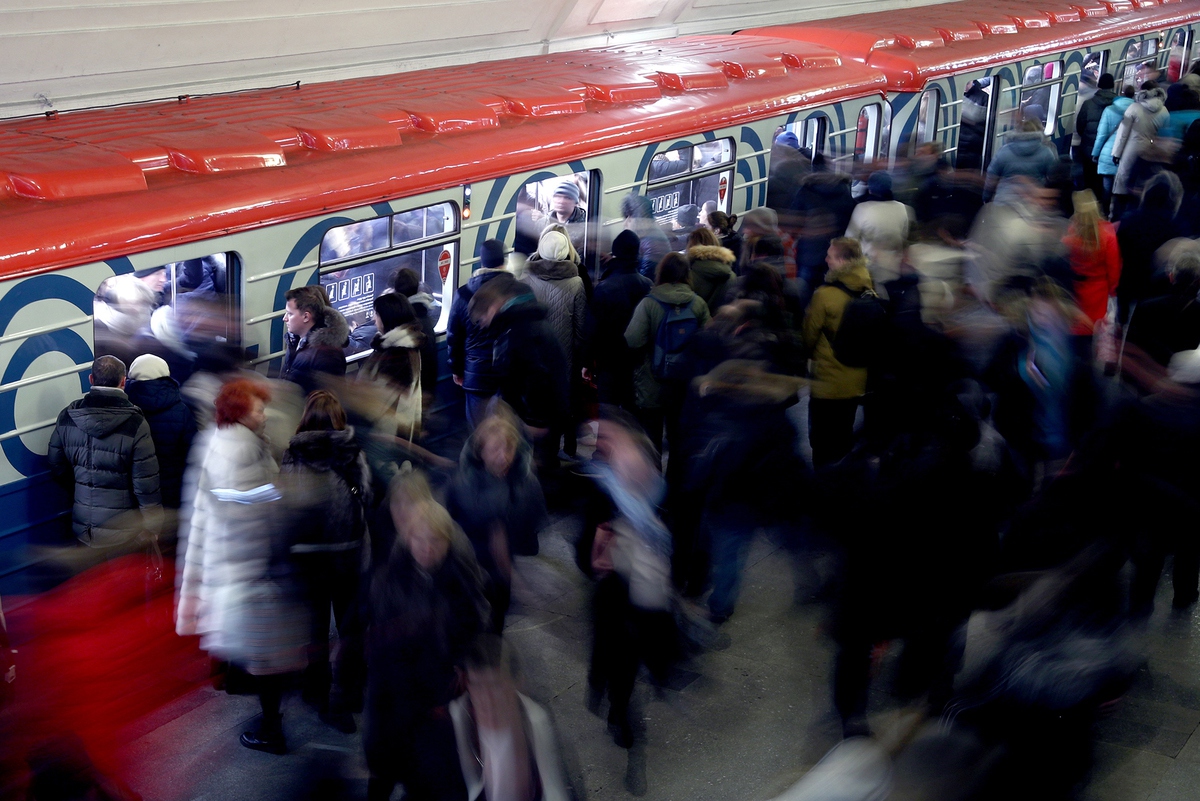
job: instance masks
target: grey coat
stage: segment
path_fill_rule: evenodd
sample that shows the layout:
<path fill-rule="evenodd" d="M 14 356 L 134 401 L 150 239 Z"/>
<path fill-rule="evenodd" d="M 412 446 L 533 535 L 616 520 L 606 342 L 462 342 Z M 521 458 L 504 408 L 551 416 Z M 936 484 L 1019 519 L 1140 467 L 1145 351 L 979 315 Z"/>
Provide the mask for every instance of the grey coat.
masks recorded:
<path fill-rule="evenodd" d="M 75 536 L 85 544 L 98 547 L 119 545 L 129 541 L 142 530 L 157 534 L 161 521 L 159 469 L 150 428 L 143 414 L 120 389 L 94 388 L 81 399 L 72 403 L 60 413 L 49 443 L 48 458 L 51 471 L 57 480 L 74 490 L 72 523 Z"/>
<path fill-rule="evenodd" d="M 527 270 L 520 280 L 530 286 L 537 300 L 548 308 L 547 321 L 567 358 L 570 376 L 572 366 L 578 362 L 583 345 L 587 310 L 587 300 L 583 281 L 579 274 L 579 267 L 572 261 L 556 261 L 544 259 L 534 253 L 527 265 Z"/>
<path fill-rule="evenodd" d="M 1151 90 L 1139 92 L 1125 112 L 1113 142 L 1112 157 L 1119 160 L 1113 188 L 1113 194 L 1128 194 L 1130 189 L 1128 183 L 1130 175 L 1140 155 L 1168 123 L 1170 114 L 1165 107 L 1166 92 L 1159 87 Z"/>

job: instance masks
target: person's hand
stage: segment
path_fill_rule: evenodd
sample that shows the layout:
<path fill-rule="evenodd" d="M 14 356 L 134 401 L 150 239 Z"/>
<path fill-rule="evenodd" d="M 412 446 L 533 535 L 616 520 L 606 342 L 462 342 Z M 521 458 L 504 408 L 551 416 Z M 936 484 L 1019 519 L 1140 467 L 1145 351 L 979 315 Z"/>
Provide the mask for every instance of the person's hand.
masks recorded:
<path fill-rule="evenodd" d="M 455 384 L 461 388 L 463 386 L 464 380 L 461 375 L 452 375 L 452 379 Z"/>
<path fill-rule="evenodd" d="M 1114 165 L 1119 165 L 1120 161 L 1120 157 L 1114 156 L 1112 158 Z"/>

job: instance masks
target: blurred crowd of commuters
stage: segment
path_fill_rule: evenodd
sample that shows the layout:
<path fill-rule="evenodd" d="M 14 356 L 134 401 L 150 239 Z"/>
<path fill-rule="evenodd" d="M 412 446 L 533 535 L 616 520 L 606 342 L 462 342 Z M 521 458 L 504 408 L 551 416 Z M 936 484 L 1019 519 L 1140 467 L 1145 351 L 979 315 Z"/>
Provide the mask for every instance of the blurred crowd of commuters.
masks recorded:
<path fill-rule="evenodd" d="M 74 492 L 73 529 L 82 543 L 117 551 L 177 530 L 179 635 L 199 635 L 229 687 L 259 693 L 264 716 L 240 741 L 253 750 L 286 752 L 280 702 L 294 675 L 325 723 L 352 732 L 362 710 L 371 799 L 387 799 L 398 782 L 410 798 L 566 799 L 572 792 L 546 711 L 518 691 L 503 633 L 517 557 L 535 555 L 552 509 L 580 517 L 578 567 L 593 580 L 593 642 L 586 703 L 606 713 L 616 744 L 629 748 L 642 729 L 630 701 L 641 664 L 661 689 L 684 651 L 720 645 L 719 628 L 735 611 L 750 542 L 762 531 L 794 554 L 799 602 L 827 602 L 836 650 L 832 697 L 847 737 L 869 734 L 868 693 L 881 642 L 904 642 L 893 693 L 950 723 L 925 739 L 926 757 L 967 777 L 948 798 L 1000 797 L 1036 774 L 1044 797 L 1062 797 L 1085 772 L 1089 727 L 1102 706 L 1124 692 L 1139 662 L 1138 625 L 1148 617 L 1167 555 L 1174 554 L 1174 607 L 1196 603 L 1200 542 L 1185 523 L 1200 507 L 1200 77 L 1189 73 L 1179 84 L 1117 95 L 1107 74 L 1077 113 L 1074 151 L 1061 155 L 1033 118 L 1012 134 L 984 172 L 954 169 L 933 143 L 919 146 L 892 171 L 836 172 L 782 130 L 773 145 L 769 205 L 736 218 L 711 210 L 689 230 L 661 230 L 637 194 L 625 199 L 626 224 L 591 275 L 564 220 L 550 219 L 518 272 L 501 241 L 484 242 L 476 271 L 454 296 L 445 346 L 469 433 L 457 461 L 437 456 L 427 435 L 439 378 L 433 322 L 414 275 L 397 274 L 393 290 L 375 298 L 371 354 L 347 374 L 347 326 L 318 285 L 287 292 L 286 349 L 277 381 L 247 370 L 230 347 L 204 348 L 183 375 L 157 355 L 95 360 L 91 392 L 62 412 L 50 443 L 50 467 Z"/>

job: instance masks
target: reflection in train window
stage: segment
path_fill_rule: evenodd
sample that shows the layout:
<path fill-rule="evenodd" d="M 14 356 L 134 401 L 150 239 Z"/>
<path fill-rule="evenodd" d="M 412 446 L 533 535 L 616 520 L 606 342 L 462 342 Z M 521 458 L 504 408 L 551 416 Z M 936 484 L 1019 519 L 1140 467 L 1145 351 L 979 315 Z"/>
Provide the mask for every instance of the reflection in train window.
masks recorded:
<path fill-rule="evenodd" d="M 320 254 L 320 262 L 325 263 L 384 250 L 390 247 L 388 218 L 382 217 L 332 228 L 323 237 Z"/>
<path fill-rule="evenodd" d="M 421 208 L 395 214 L 392 218 L 392 247 L 397 247 L 424 239 L 452 233 L 456 230 L 457 224 L 456 206 L 449 202 Z"/>
<path fill-rule="evenodd" d="M 455 233 L 458 229 L 459 217 L 457 206 L 452 201 L 409 210 L 390 215 L 331 228 L 323 237 L 319 257 L 320 264 L 325 264 L 406 246 L 424 240 Z"/>
<path fill-rule="evenodd" d="M 712 211 L 728 212 L 733 179 L 732 171 L 724 170 L 670 184 L 650 187 L 646 194 L 651 203 L 655 220 L 671 239 L 685 238 Z"/>
<path fill-rule="evenodd" d="M 320 284 L 326 290 L 332 306 L 344 316 L 351 330 L 351 344 L 346 350 L 349 355 L 369 349 L 371 340 L 375 334 L 373 304 L 375 297 L 391 292 L 398 273 L 403 269 L 415 273 L 428 313 L 435 321 L 435 332 L 444 332 L 448 322 L 449 310 L 448 298 L 452 297 L 457 278 L 458 241 L 451 241 L 337 270 L 321 273 Z"/>
<path fill-rule="evenodd" d="M 727 137 L 713 141 L 701 143 L 694 147 L 691 167 L 692 171 L 700 171 L 731 162 L 733 157 L 733 141 Z"/>
<path fill-rule="evenodd" d="M 239 343 L 240 331 L 237 312 L 238 258 L 234 253 L 217 253 L 204 257 L 152 266 L 106 279 L 98 287 L 94 300 L 94 351 L 96 356 L 113 355 L 130 365 L 136 357 L 147 353 L 157 355 L 166 361 L 173 377 L 182 382 L 187 378 L 197 357 L 218 346 Z"/>
<path fill-rule="evenodd" d="M 920 99 L 916 124 L 916 131 L 912 146 L 914 152 L 918 146 L 935 140 L 939 129 L 938 122 L 938 116 L 940 108 L 940 90 L 934 86 L 923 92 Z"/>
<path fill-rule="evenodd" d="M 1125 85 L 1132 84 L 1139 90 L 1145 81 L 1154 78 L 1158 75 L 1157 61 L 1155 57 L 1158 53 L 1159 45 L 1158 39 L 1152 37 L 1143 40 L 1129 43 L 1122 57 L 1123 68 L 1120 82 L 1117 87 L 1118 91 Z"/>

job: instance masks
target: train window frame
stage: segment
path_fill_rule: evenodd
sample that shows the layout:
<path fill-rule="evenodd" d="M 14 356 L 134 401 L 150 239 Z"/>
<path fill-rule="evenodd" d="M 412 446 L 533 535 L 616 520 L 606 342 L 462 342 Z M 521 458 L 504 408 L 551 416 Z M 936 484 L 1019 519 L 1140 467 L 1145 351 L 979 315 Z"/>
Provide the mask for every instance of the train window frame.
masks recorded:
<path fill-rule="evenodd" d="M 1115 91 L 1120 94 L 1125 85 L 1132 82 L 1136 89 L 1140 89 L 1141 81 L 1137 77 L 1138 68 L 1143 64 L 1152 60 L 1157 67 L 1161 62 L 1161 53 L 1163 49 L 1162 34 L 1154 34 L 1127 43 L 1122 53 L 1121 58 L 1112 65 L 1114 69 L 1120 67 L 1120 76 L 1113 75 L 1116 79 Z M 1154 48 L 1149 52 L 1143 52 L 1150 46 Z M 1131 54 L 1134 49 L 1140 51 Z"/>
<path fill-rule="evenodd" d="M 318 250 L 318 264 L 320 268 L 363 258 L 379 256 L 394 252 L 401 255 L 423 242 L 428 242 L 461 234 L 462 211 L 458 203 L 448 200 L 442 202 L 409 208 L 386 215 L 354 221 L 331 227 L 323 234 Z M 424 211 L 424 223 L 427 228 L 430 211 L 441 208 L 445 209 L 452 224 L 452 229 L 434 233 L 424 233 L 418 238 L 396 242 L 396 229 L 404 216 Z M 387 244 L 367 247 L 332 256 L 326 256 L 327 243 L 333 238 L 352 230 L 386 226 Z"/>
<path fill-rule="evenodd" d="M 879 151 L 880 133 L 882 118 L 882 104 L 873 102 L 860 108 L 856 125 L 854 154 L 856 163 L 870 164 L 879 158 Z M 862 147 L 859 144 L 860 133 L 862 138 Z M 867 120 L 864 126 L 864 116 Z"/>
<path fill-rule="evenodd" d="M 668 149 L 655 154 L 652 158 L 647 179 L 647 187 L 652 188 L 664 183 L 680 183 L 686 176 L 704 175 L 730 168 L 736 163 L 736 143 L 732 137 L 722 137 L 693 144 L 689 144 Z M 686 157 L 682 156 L 677 160 L 686 165 L 685 169 L 663 176 L 653 177 L 654 164 L 665 162 L 672 153 L 687 153 Z M 697 166 L 696 159 L 697 151 L 712 145 L 725 145 L 721 149 L 726 156 L 720 160 Z"/>
<path fill-rule="evenodd" d="M 101 295 L 107 286 L 112 289 L 115 283 L 140 280 L 135 274 L 162 269 L 166 272 L 164 283 L 158 290 L 161 303 L 153 308 L 144 325 L 140 325 L 131 333 L 126 335 L 118 331 L 111 340 L 133 342 L 144 330 L 154 339 L 165 344 L 166 349 L 188 358 L 178 347 L 191 348 L 180 339 L 177 347 L 171 344 L 170 339 L 181 332 L 164 332 L 162 326 L 167 324 L 165 318 L 155 321 L 155 317 L 164 308 L 179 309 L 179 299 L 194 292 L 200 292 L 208 281 L 213 281 L 212 293 L 224 308 L 220 319 L 226 320 L 223 333 L 211 328 L 212 342 L 240 346 L 243 341 L 243 321 L 241 313 L 242 291 L 241 283 L 244 259 L 237 250 L 221 250 L 194 257 L 140 267 L 131 272 L 111 276 L 101 282 L 93 296 L 93 312 L 91 316 L 93 357 L 97 358 L 104 355 L 130 356 L 99 344 L 106 338 L 102 332 L 98 337 L 96 325 L 98 321 L 107 328 L 99 304 L 108 305 Z M 181 267 L 193 262 L 201 263 L 200 283 L 184 292 L 179 292 L 179 278 Z M 216 274 L 204 275 L 202 262 L 218 256 L 224 256 L 223 279 L 219 279 Z M 202 325 L 211 325 L 216 318 L 211 313 L 203 312 L 196 314 Z M 225 291 L 216 290 L 217 283 L 223 283 Z M 188 325 L 187 329 L 194 332 L 197 327 Z M 161 332 L 170 334 L 165 340 Z M 125 366 L 133 363 L 131 357 Z"/>
<path fill-rule="evenodd" d="M 1062 60 L 1050 61 L 1038 61 L 1026 67 L 1020 83 L 1014 83 L 1010 86 L 1004 86 L 1001 91 L 1008 93 L 1007 97 L 1015 99 L 1011 107 L 999 113 L 1015 113 L 1017 121 L 1010 130 L 999 131 L 997 135 L 1005 134 L 1012 130 L 1019 130 L 1029 101 L 1034 99 L 1035 94 L 1043 89 L 1049 89 L 1042 130 L 1043 134 L 1052 137 L 1057 129 L 1062 103 L 1062 90 L 1065 79 Z M 1031 70 L 1041 68 L 1043 77 L 1035 82 L 1027 83 Z M 1047 78 L 1044 74 L 1047 67 L 1052 68 L 1053 75 Z"/>
<path fill-rule="evenodd" d="M 555 170 L 547 177 L 545 172 L 535 173 L 544 176 L 536 180 L 530 180 L 531 175 L 520 180 L 519 198 L 524 197 L 535 202 L 533 206 L 524 206 L 518 201 L 514 222 L 514 229 L 530 223 L 537 223 L 536 236 L 529 232 L 536 242 L 547 223 L 543 223 L 541 218 L 532 217 L 534 211 L 541 214 L 546 212 L 539 207 L 536 195 L 530 195 L 530 187 L 570 180 L 578 180 L 578 176 L 586 176 L 586 187 L 587 201 L 584 207 L 583 235 L 570 237 L 578 252 L 583 268 L 598 276 L 600 257 L 596 233 L 602 227 L 603 185 L 602 170 L 594 168 L 578 171 L 572 171 L 560 174 Z M 472 265 L 480 259 L 477 255 L 465 262 Z M 674 148 L 680 152 L 688 148 Z M 527 219 L 523 215 L 527 212 L 531 214 Z"/>
<path fill-rule="evenodd" d="M 715 177 L 718 183 L 717 210 L 728 213 L 731 207 L 734 182 L 734 171 L 737 160 L 737 145 L 733 137 L 719 137 L 692 145 L 667 150 L 655 155 L 654 160 L 670 152 L 689 151 L 687 170 L 656 178 L 647 177 L 645 196 L 650 200 L 655 220 L 660 224 L 674 225 L 677 210 L 687 204 L 682 203 L 683 190 L 673 193 L 677 196 L 670 208 L 654 206 L 660 197 L 669 197 L 672 189 L 686 186 L 689 194 L 693 193 L 695 185 L 702 181 Z M 721 159 L 697 166 L 697 150 L 717 146 L 721 153 Z"/>
<path fill-rule="evenodd" d="M 915 156 L 917 150 L 921 145 L 936 141 L 943 128 L 941 124 L 941 112 L 943 107 L 941 87 L 931 86 L 922 91 L 918 103 L 913 132 L 909 146 L 910 156 Z"/>

